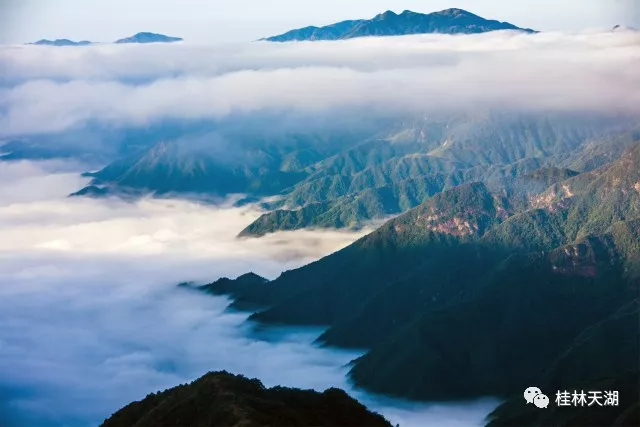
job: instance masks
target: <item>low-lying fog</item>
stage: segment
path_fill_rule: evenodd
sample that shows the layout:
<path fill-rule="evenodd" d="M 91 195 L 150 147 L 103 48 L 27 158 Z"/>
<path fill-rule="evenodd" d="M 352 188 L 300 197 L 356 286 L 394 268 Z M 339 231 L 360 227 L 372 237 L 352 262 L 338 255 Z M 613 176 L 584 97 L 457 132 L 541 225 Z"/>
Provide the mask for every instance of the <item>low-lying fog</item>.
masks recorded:
<path fill-rule="evenodd" d="M 145 200 L 133 203 L 65 197 L 86 181 L 77 174 L 83 166 L 56 162 L 0 163 L 0 296 L 0 424 L 22 426 L 95 426 L 122 406 L 149 393 L 190 381 L 209 371 L 222 369 L 261 379 L 267 386 L 282 385 L 320 389 L 336 386 L 349 389 L 344 367 L 357 353 L 316 348 L 310 344 L 320 331 L 290 330 L 278 334 L 277 340 L 257 340 L 244 323 L 246 315 L 224 312 L 229 301 L 175 286 L 185 280 L 208 282 L 223 276 L 234 277 L 250 270 L 273 279 L 284 270 L 294 268 L 347 245 L 360 234 L 339 232 L 298 232 L 275 235 L 259 240 L 238 240 L 233 237 L 259 214 L 246 208 L 217 208 L 179 200 Z M 357 391 L 353 394 L 403 427 L 431 425 L 446 426 L 479 425 L 495 404 L 492 400 L 453 405 L 421 405 L 380 400 Z"/>
<path fill-rule="evenodd" d="M 223 312 L 228 301 L 176 287 L 182 281 L 204 282 L 252 271 L 271 278 L 347 245 L 359 235 L 339 232 L 298 232 L 274 235 L 258 240 L 236 240 L 235 235 L 259 215 L 248 208 L 214 207 L 181 200 L 145 200 L 135 203 L 65 197 L 87 182 L 77 174 L 87 166 L 64 163 L 0 163 L 0 425 L 93 427 L 120 407 L 149 393 L 192 380 L 208 371 L 223 369 L 261 379 L 267 386 L 278 384 L 321 389 L 332 386 L 347 387 L 344 366 L 356 354 L 316 348 L 310 344 L 319 331 L 287 331 L 276 340 L 260 341 L 250 336 L 242 315 Z M 509 31 L 465 36 L 429 35 L 357 39 L 338 43 L 247 44 L 210 46 L 186 43 L 171 45 L 100 45 L 75 49 L 35 46 L 0 46 L 0 140 L 42 137 L 58 148 L 117 152 L 109 137 L 90 139 L 82 133 L 85 128 L 109 129 L 115 133 L 176 120 L 233 120 L 238 115 L 258 120 L 282 113 L 284 123 L 330 123 L 333 117 L 359 118 L 364 110 L 369 118 L 411 114 L 466 114 L 501 109 L 550 113 L 558 112 L 638 115 L 640 103 L 640 33 L 631 30 L 523 35 Z M 424 405 L 384 401 L 357 393 L 367 404 L 403 426 L 479 426 L 495 401 L 450 405 Z"/>

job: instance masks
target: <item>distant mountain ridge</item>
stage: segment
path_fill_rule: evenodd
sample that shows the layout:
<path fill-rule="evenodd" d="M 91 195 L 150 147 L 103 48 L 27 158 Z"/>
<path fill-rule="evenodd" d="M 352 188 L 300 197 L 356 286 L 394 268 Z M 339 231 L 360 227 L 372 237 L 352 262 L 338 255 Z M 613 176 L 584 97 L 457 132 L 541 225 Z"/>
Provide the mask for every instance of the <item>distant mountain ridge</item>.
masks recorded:
<path fill-rule="evenodd" d="M 116 44 L 133 43 L 139 43 L 143 44 L 150 43 L 169 43 L 183 41 L 183 39 L 178 37 L 172 37 L 161 34 L 152 33 L 148 32 L 141 32 L 129 37 L 125 38 L 115 41 Z"/>
<path fill-rule="evenodd" d="M 112 43 L 117 44 L 132 44 L 136 43 L 140 44 L 155 43 L 169 43 L 183 41 L 183 39 L 179 37 L 172 37 L 161 34 L 146 32 L 140 32 L 130 37 L 119 39 Z M 67 46 L 88 46 L 96 43 L 89 41 L 75 41 L 67 39 L 59 39 L 53 40 L 43 39 L 36 42 L 27 44 L 33 45 L 54 46 L 60 47 Z"/>
<path fill-rule="evenodd" d="M 57 46 L 85 46 L 93 44 L 93 42 L 87 41 L 78 41 L 78 42 L 67 39 L 61 39 L 51 40 L 43 39 L 33 43 L 28 43 L 34 45 Z"/>
<path fill-rule="evenodd" d="M 514 30 L 532 34 L 537 31 L 518 27 L 510 23 L 493 20 L 489 20 L 464 10 L 454 8 L 428 14 L 417 13 L 407 10 L 399 14 L 389 10 L 369 20 L 362 19 L 344 21 L 322 27 L 311 26 L 292 30 L 280 35 L 261 39 L 265 41 L 278 42 L 297 41 L 338 40 L 369 36 L 389 36 L 436 33 L 445 34 L 471 34 L 502 30 Z"/>

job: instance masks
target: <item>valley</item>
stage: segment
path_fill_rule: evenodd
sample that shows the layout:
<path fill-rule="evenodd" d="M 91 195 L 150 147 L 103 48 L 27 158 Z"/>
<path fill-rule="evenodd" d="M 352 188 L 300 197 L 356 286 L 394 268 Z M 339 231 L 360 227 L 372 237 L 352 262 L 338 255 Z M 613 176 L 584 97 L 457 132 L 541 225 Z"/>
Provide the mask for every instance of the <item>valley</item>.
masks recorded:
<path fill-rule="evenodd" d="M 273 281 L 250 280 L 248 275 L 233 281 L 215 282 L 202 288 L 208 292 L 231 294 L 234 308 L 256 310 L 249 319 L 265 323 L 329 326 L 318 341 L 326 345 L 370 350 L 354 362 L 349 374 L 354 383 L 374 392 L 420 400 L 442 400 L 475 397 L 484 394 L 507 397 L 518 394 L 531 383 L 547 383 L 556 387 L 574 382 L 587 384 L 605 378 L 621 379 L 637 370 L 638 331 L 631 327 L 608 345 L 621 353 L 575 354 L 576 363 L 610 366 L 609 357 L 617 360 L 609 370 L 601 372 L 594 367 L 559 380 L 546 374 L 579 335 L 622 310 L 630 313 L 628 320 L 636 319 L 640 281 L 640 193 L 635 190 L 635 183 L 640 177 L 640 144 L 634 144 L 614 162 L 582 174 L 550 174 L 560 180 L 526 202 L 504 196 L 505 190 L 493 194 L 483 183 L 461 185 L 437 195 L 342 250 L 302 268 L 286 272 Z M 495 425 L 502 423 L 498 414 Z"/>
<path fill-rule="evenodd" d="M 473 13 L 444 0 L 431 12 L 411 0 L 392 6 L 376 2 L 292 3 L 182 2 L 180 6 L 163 1 L 61 2 L 54 7 L 27 1 L 15 4 L 0 36 L 0 388 L 1 427 L 221 427 L 278 426 L 597 427 L 640 426 L 640 93 L 640 21 L 627 0 L 598 5 L 543 1 L 519 5 L 474 1 Z M 589 406 L 580 396 L 580 390 L 593 398 Z"/>

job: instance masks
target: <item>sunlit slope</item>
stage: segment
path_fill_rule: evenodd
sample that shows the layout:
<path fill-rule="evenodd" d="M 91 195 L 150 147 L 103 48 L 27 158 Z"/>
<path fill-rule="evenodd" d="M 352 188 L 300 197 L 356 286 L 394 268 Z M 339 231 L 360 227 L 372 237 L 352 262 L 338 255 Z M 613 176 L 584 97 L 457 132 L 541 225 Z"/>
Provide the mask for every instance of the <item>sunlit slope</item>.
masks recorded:
<path fill-rule="evenodd" d="M 482 183 L 464 184 L 436 195 L 339 252 L 296 270 L 286 272 L 274 281 L 236 289 L 234 307 L 268 307 L 251 316 L 253 320 L 270 323 L 325 325 L 330 327 L 320 339 L 323 344 L 370 348 L 370 352 L 356 362 L 350 374 L 358 385 L 380 392 L 419 399 L 444 399 L 491 394 L 506 395 L 539 378 L 581 332 L 609 316 L 636 297 L 640 286 L 640 145 L 636 145 L 611 164 L 580 174 L 560 169 L 541 170 L 528 177 L 536 184 L 552 183 L 547 189 L 522 196 L 522 191 L 495 193 Z M 517 177 L 511 188 L 518 188 Z"/>

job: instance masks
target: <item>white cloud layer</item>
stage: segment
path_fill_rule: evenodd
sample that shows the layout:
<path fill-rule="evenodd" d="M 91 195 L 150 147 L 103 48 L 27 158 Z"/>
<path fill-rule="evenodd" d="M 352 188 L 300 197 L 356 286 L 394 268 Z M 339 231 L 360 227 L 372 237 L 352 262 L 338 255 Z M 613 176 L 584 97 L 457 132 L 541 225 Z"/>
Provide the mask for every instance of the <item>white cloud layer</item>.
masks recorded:
<path fill-rule="evenodd" d="M 19 423 L 54 425 L 93 425 L 127 402 L 195 378 L 209 370 L 225 369 L 263 378 L 267 384 L 292 383 L 299 377 L 305 387 L 325 387 L 345 381 L 340 367 L 354 355 L 316 350 L 309 345 L 314 334 L 291 335 L 278 344 L 248 339 L 243 315 L 222 312 L 229 301 L 175 288 L 183 279 L 204 282 L 223 276 L 234 277 L 250 270 L 274 278 L 284 269 L 293 268 L 348 244 L 358 235 L 349 233 L 289 233 L 266 240 L 238 241 L 234 235 L 256 217 L 257 212 L 228 208 L 216 208 L 178 200 L 169 201 L 145 200 L 130 204 L 117 200 L 95 200 L 64 197 L 83 180 L 64 163 L 0 163 L 0 176 L 4 186 L 17 192 L 0 192 L 0 351 L 0 409 L 13 414 L 32 414 L 33 418 L 19 419 Z M 255 354 L 265 356 L 257 364 Z"/>
<path fill-rule="evenodd" d="M 342 366 L 355 354 L 317 349 L 309 345 L 318 331 L 287 331 L 275 341 L 256 340 L 243 322 L 246 316 L 223 312 L 228 301 L 175 288 L 183 280 L 206 281 L 253 271 L 271 278 L 347 245 L 362 233 L 304 231 L 274 234 L 258 240 L 236 240 L 235 235 L 259 215 L 250 208 L 213 207 L 182 200 L 98 200 L 65 197 L 88 181 L 78 175 L 83 166 L 57 162 L 0 163 L 0 381 L 0 425 L 9 415 L 32 414 L 18 423 L 79 426 L 94 425 L 117 408 L 150 392 L 193 379 L 210 370 L 225 369 L 262 379 L 266 383 L 319 388 L 346 386 Z M 238 112 L 256 114 L 273 110 L 328 117 L 337 110 L 373 114 L 452 111 L 505 108 L 640 114 L 640 33 L 631 31 L 572 34 L 549 33 L 530 36 L 507 32 L 455 37 L 439 35 L 363 39 L 328 43 L 121 46 L 101 45 L 84 48 L 59 48 L 28 46 L 0 46 L 0 137 L 63 131 L 90 123 L 120 126 L 138 126 L 166 119 L 222 119 Z M 483 401 L 463 406 L 398 404 L 359 394 L 365 401 L 405 427 L 424 425 L 456 426 L 479 425 L 494 402 Z"/>
<path fill-rule="evenodd" d="M 253 43 L 215 46 L 186 44 L 117 46 L 105 45 L 77 48 L 63 48 L 32 46 L 4 46 L 0 48 L 0 66 L 3 70 L 3 87 L 0 91 L 0 132 L 5 136 L 29 133 L 59 131 L 95 120 L 117 125 L 138 125 L 167 118 L 193 119 L 220 118 L 235 112 L 258 112 L 274 109 L 323 114 L 338 108 L 367 108 L 371 111 L 432 111 L 492 108 L 514 108 L 636 114 L 640 112 L 640 31 L 574 34 L 544 33 L 535 35 L 501 32 L 463 36 L 432 35 L 360 39 L 336 42 L 292 43 L 283 44 Z"/>
<path fill-rule="evenodd" d="M 32 254 L 42 250 L 60 253 L 114 256 L 130 256 L 195 257 L 207 260 L 224 260 L 224 274 L 239 275 L 256 266 L 257 272 L 273 278 L 279 274 L 283 267 L 298 266 L 345 246 L 366 232 L 353 233 L 344 231 L 279 233 L 260 239 L 237 240 L 236 234 L 256 219 L 261 213 L 251 208 L 237 208 L 227 205 L 217 207 L 183 200 L 150 198 L 129 202 L 117 198 L 102 200 L 87 198 L 65 198 L 67 194 L 88 183 L 88 179 L 79 176 L 82 166 L 59 162 L 0 162 L 0 179 L 4 183 L 0 193 L 0 228 L 3 238 L 0 242 L 0 254 L 19 251 Z"/>
<path fill-rule="evenodd" d="M 20 191 L 0 191 L 0 393 L 0 425 L 44 427 L 53 426 L 80 427 L 95 426 L 120 407 L 147 394 L 192 380 L 209 371 L 222 369 L 261 379 L 267 386 L 282 385 L 321 389 L 336 386 L 348 389 L 344 365 L 358 353 L 315 348 L 311 343 L 320 333 L 316 330 L 290 330 L 274 333 L 267 339 L 258 339 L 244 322 L 246 315 L 224 312 L 228 301 L 175 286 L 186 279 L 203 282 L 253 271 L 273 278 L 283 270 L 299 266 L 348 244 L 361 234 L 335 232 L 304 232 L 282 233 L 260 240 L 236 240 L 234 236 L 258 214 L 247 209 L 216 208 L 179 200 L 144 200 L 134 203 L 64 197 L 85 180 L 74 173 L 83 167 L 62 163 L 0 162 L 0 177 L 4 187 Z M 363 401 L 405 427 L 432 425 L 457 427 L 478 425 L 496 403 L 490 399 L 466 404 L 421 405 L 385 400 L 355 392 Z"/>

